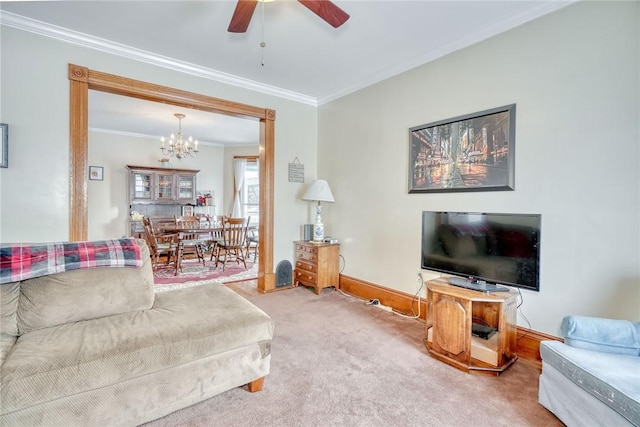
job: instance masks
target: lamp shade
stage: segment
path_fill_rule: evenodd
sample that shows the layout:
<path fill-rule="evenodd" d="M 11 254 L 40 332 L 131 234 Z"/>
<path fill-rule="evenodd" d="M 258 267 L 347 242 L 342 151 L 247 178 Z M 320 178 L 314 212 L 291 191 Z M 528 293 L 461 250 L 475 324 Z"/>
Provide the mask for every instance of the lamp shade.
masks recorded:
<path fill-rule="evenodd" d="M 327 181 L 323 180 L 314 180 L 303 196 L 303 200 L 312 201 L 335 202 L 333 195 Z"/>

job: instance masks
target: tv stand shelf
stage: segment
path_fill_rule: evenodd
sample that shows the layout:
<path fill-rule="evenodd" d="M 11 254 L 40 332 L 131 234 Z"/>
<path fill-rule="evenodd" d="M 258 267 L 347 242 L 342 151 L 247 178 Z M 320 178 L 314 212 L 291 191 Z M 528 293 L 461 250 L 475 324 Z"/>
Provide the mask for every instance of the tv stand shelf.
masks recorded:
<path fill-rule="evenodd" d="M 513 291 L 492 293 L 469 290 L 450 285 L 445 277 L 427 282 L 427 301 L 428 305 L 427 320 L 425 327 L 425 344 L 431 356 L 450 365 L 467 372 L 479 374 L 497 376 L 517 360 L 515 352 L 516 340 L 516 301 L 517 293 Z M 472 325 L 476 322 L 498 329 L 488 340 L 472 336 Z"/>

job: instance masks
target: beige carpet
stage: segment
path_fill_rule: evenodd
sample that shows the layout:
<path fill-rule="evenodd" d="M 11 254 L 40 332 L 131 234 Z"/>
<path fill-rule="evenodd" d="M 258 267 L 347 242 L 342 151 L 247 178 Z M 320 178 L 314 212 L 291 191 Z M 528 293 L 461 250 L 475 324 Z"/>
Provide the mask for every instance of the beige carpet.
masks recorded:
<path fill-rule="evenodd" d="M 467 374 L 431 358 L 422 344 L 423 324 L 415 320 L 406 319 L 370 306 L 328 288 L 318 297 L 308 288 L 300 287 L 248 298 L 275 319 L 276 327 L 272 350 L 271 374 L 265 379 L 263 391 L 251 394 L 244 388 L 237 388 L 150 423 L 152 427 L 169 426 L 562 426 L 553 415 L 537 403 L 538 370 L 520 360 L 499 377 L 486 377 Z"/>

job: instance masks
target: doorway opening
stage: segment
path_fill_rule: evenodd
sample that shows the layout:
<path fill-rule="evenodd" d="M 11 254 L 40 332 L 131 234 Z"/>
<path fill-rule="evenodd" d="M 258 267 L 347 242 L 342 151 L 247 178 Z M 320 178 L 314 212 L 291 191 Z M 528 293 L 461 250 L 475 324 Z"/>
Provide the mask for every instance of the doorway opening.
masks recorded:
<path fill-rule="evenodd" d="M 259 256 L 258 289 L 263 292 L 275 289 L 275 276 L 273 268 L 273 219 L 275 124 L 275 111 L 158 85 L 93 70 L 69 63 L 70 99 L 70 174 L 69 239 L 73 241 L 86 240 L 88 220 L 88 95 L 90 89 L 212 112 L 259 120 L 260 124 L 259 153 L 259 180 L 260 184 L 259 205 Z"/>

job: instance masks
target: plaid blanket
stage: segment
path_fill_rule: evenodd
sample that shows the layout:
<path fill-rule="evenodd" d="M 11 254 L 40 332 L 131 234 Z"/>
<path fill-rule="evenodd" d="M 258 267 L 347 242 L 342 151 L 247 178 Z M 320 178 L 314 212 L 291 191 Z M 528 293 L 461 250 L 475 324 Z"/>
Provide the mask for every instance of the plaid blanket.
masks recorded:
<path fill-rule="evenodd" d="M 76 242 L 64 242 L 32 244 L 23 243 L 0 245 L 0 285 L 8 283 L 76 269 L 104 267 L 134 267 L 138 268 L 142 266 L 141 249 L 134 238 L 124 238 L 111 240 Z"/>

